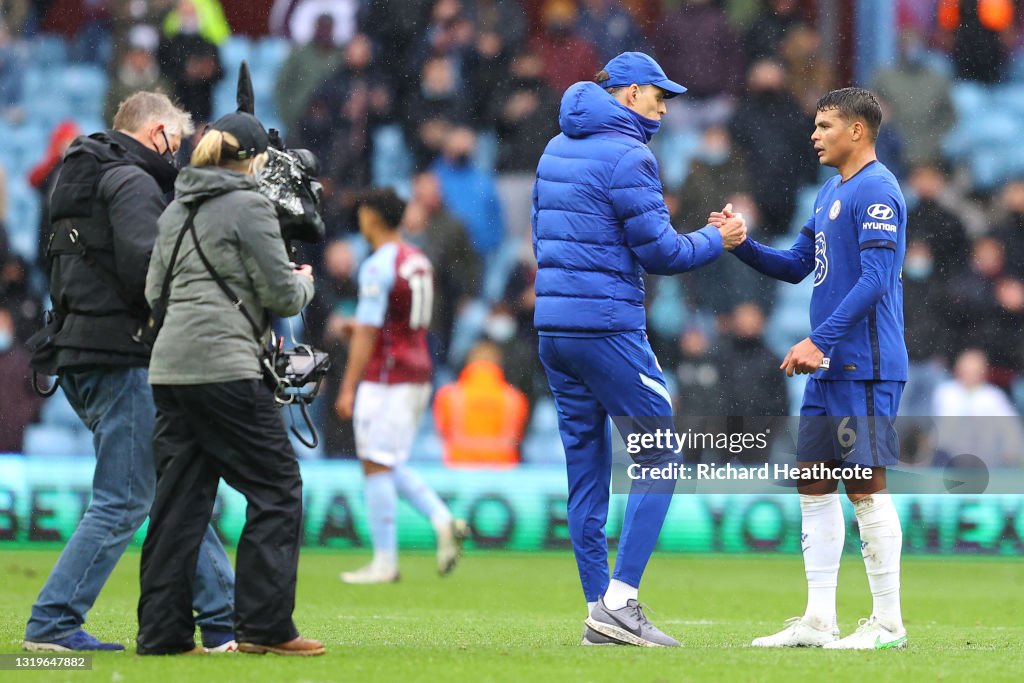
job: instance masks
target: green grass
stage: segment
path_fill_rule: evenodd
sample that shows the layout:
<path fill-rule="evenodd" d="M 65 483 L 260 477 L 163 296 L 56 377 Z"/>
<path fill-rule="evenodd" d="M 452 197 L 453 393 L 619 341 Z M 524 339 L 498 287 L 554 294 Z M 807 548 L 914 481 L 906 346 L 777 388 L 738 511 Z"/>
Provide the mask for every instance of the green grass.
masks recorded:
<path fill-rule="evenodd" d="M 805 590 L 800 556 L 655 556 L 646 576 L 641 598 L 653 607 L 652 621 L 685 643 L 681 649 L 583 648 L 578 645 L 585 610 L 570 553 L 528 555 L 472 552 L 450 579 L 436 578 L 431 555 L 407 554 L 402 557 L 402 582 L 393 586 L 350 587 L 338 582 L 337 571 L 362 564 L 364 554 L 306 551 L 300 567 L 296 621 L 303 634 L 324 640 L 328 655 L 309 659 L 227 655 L 204 657 L 138 657 L 131 653 L 95 655 L 92 672 L 0 673 L 0 681 L 205 681 L 287 682 L 294 681 L 614 681 L 624 683 L 655 681 L 802 681 L 809 675 L 827 681 L 1018 681 L 1024 668 L 1024 563 L 1012 560 L 911 558 L 904 559 L 904 612 L 911 643 L 908 651 L 850 652 L 756 650 L 747 647 L 752 637 L 777 630 L 785 618 L 802 612 Z M 4 551 L 0 561 L 0 652 L 17 652 L 30 605 L 56 557 L 56 551 Z M 138 553 L 125 556 L 89 616 L 88 630 L 105 639 L 134 643 Z M 870 611 L 870 598 L 861 560 L 844 557 L 839 594 L 840 626 L 846 634 Z"/>

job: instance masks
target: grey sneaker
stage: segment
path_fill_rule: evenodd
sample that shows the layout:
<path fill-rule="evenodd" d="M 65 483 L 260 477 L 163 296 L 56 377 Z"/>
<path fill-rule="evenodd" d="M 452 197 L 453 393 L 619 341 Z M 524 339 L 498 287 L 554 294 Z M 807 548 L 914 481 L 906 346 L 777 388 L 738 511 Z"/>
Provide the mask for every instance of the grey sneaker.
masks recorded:
<path fill-rule="evenodd" d="M 585 623 L 591 629 L 603 635 L 624 643 L 644 647 L 679 647 L 680 643 L 661 631 L 648 620 L 638 600 L 630 599 L 624 608 L 617 610 L 608 610 L 601 597 Z"/>
<path fill-rule="evenodd" d="M 604 635 L 585 625 L 582 635 L 580 645 L 585 646 L 625 645 L 627 644 Z"/>

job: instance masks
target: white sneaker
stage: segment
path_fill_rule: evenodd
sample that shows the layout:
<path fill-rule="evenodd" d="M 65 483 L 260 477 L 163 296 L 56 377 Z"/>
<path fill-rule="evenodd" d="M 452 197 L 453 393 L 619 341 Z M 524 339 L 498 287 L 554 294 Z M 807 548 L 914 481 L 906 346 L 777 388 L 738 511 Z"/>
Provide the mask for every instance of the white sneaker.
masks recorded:
<path fill-rule="evenodd" d="M 348 584 L 367 584 L 390 583 L 398 582 L 400 577 L 397 567 L 383 567 L 372 563 L 357 570 L 346 572 L 341 572 L 340 577 L 341 581 Z"/>
<path fill-rule="evenodd" d="M 234 653 L 238 651 L 238 643 L 234 640 L 230 640 L 218 646 L 210 648 L 206 648 L 207 652 L 211 654 L 216 653 Z"/>
<path fill-rule="evenodd" d="M 441 576 L 446 576 L 454 570 L 460 558 L 464 541 L 469 535 L 469 529 L 467 523 L 461 519 L 453 519 L 448 527 L 438 532 L 437 541 L 437 563 L 438 571 Z"/>
<path fill-rule="evenodd" d="M 873 614 L 869 619 L 860 619 L 858 629 L 852 634 L 840 640 L 824 645 L 824 649 L 851 650 L 905 649 L 908 641 L 906 630 L 901 626 L 898 631 L 891 631 L 880 623 Z"/>
<path fill-rule="evenodd" d="M 781 631 L 771 635 L 757 638 L 752 641 L 751 645 L 755 647 L 828 647 L 828 644 L 838 641 L 839 637 L 839 629 L 821 630 L 816 628 L 801 617 L 795 617 L 785 620 L 786 627 Z"/>

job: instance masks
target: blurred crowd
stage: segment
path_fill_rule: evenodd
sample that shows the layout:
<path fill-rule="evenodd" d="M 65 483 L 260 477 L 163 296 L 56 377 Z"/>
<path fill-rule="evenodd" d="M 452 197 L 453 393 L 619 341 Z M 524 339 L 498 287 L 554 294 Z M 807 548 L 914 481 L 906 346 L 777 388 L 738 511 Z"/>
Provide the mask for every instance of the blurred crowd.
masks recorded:
<path fill-rule="evenodd" d="M 302 249 L 317 274 L 317 295 L 304 320 L 306 340 L 331 350 L 336 370 L 323 405 L 331 406 L 346 356 L 341 320 L 355 310 L 357 268 L 365 252 L 355 227 L 352 201 L 358 189 L 387 181 L 409 198 L 403 226 L 407 239 L 427 252 L 438 274 L 431 338 L 439 385 L 457 379 L 474 344 L 483 339 L 493 342 L 485 359 L 527 398 L 529 411 L 551 409 L 546 380 L 537 360 L 529 215 L 535 165 L 547 141 L 558 132 L 559 97 L 569 84 L 591 78 L 607 60 L 624 50 L 646 50 L 689 92 L 669 103 L 669 113 L 652 145 L 659 159 L 673 223 L 681 233 L 701 228 L 709 212 L 732 201 L 756 239 L 787 246 L 809 214 L 808 191 L 833 171 L 819 168 L 809 142 L 816 100 L 829 89 L 849 85 L 850 72 L 821 34 L 817 2 L 792 0 L 277 0 L 271 4 L 267 30 L 291 42 L 273 82 L 273 102 L 288 145 L 313 150 L 322 162 L 327 243 Z M 1015 2 L 899 0 L 897 55 L 863 84 L 876 91 L 886 112 L 878 155 L 902 180 L 909 208 L 907 257 L 903 269 L 907 341 L 913 369 L 903 406 L 908 414 L 937 415 L 996 408 L 1014 414 L 1024 407 L 1024 175 L 981 189 L 968 168 L 946 155 L 943 142 L 959 123 L 951 94 L 957 82 L 972 81 L 987 85 L 1008 82 L 1024 19 Z M 781 415 L 790 413 L 799 390 L 776 369 L 788 345 L 806 335 L 808 287 L 775 286 L 728 256 L 694 274 L 649 279 L 649 334 L 682 415 Z M 193 115 L 199 129 L 214 116 L 215 87 L 238 68 L 223 58 L 231 38 L 234 4 L 215 0 L 80 0 L 78 29 L 67 39 L 74 58 L 107 68 L 106 122 L 122 98 L 137 90 L 159 88 L 174 95 Z M 37 327 L 45 296 L 42 256 L 34 264 L 12 253 L 0 229 L 0 451 L 20 450 L 19 435 L 40 405 L 24 390 L 26 358 L 20 344 Z M 2 0 L 0 27 L 0 115 L 14 121 L 20 116 L 14 39 L 39 31 L 58 0 Z M 67 121 L 56 128 L 28 179 L 45 199 L 65 146 L 82 130 Z M 324 407 L 320 414 L 328 454 L 352 454 L 351 430 Z M 43 210 L 39 228 L 40 255 L 44 252 L 49 227 Z M 972 405 L 986 387 L 987 408 Z M 0 190 L 0 217 L 7 215 Z"/>

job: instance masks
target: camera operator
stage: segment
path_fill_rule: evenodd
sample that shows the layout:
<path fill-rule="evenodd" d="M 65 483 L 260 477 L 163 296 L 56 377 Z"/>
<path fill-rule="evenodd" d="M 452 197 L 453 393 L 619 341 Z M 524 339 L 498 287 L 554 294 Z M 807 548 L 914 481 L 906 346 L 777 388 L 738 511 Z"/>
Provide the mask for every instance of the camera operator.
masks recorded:
<path fill-rule="evenodd" d="M 96 461 L 91 503 L 33 605 L 23 645 L 29 651 L 125 650 L 122 644 L 100 641 L 82 629 L 87 614 L 128 544 L 148 514 L 157 482 L 152 440 L 155 410 L 147 375 L 149 353 L 136 334 L 149 312 L 144 295 L 145 277 L 157 231 L 157 222 L 178 172 L 173 159 L 183 136 L 193 132 L 189 116 L 161 93 L 138 92 L 121 103 L 110 130 L 76 138 L 68 148 L 49 203 L 53 229 L 49 247 L 51 294 L 56 315 L 64 321 L 55 339 L 57 372 L 66 398 L 94 435 Z M 184 574 L 196 576 L 196 608 L 205 646 L 218 650 L 233 650 L 233 577 L 230 563 L 213 529 L 207 529 L 197 566 L 195 556 Z"/>
<path fill-rule="evenodd" d="M 261 378 L 261 346 L 252 327 L 269 332 L 267 311 L 284 317 L 296 314 L 311 300 L 314 291 L 311 266 L 290 267 L 273 202 L 257 192 L 255 173 L 265 163 L 269 136 L 256 117 L 238 111 L 215 121 L 192 153 L 192 166 L 182 170 L 175 184 L 176 198 L 159 219 L 159 234 L 147 278 L 146 296 L 156 310 L 176 242 L 182 241 L 172 268 L 166 315 L 153 349 L 150 376 L 157 412 L 154 447 L 159 463 L 157 491 L 142 555 L 138 654 L 166 654 L 191 651 L 194 646 L 191 610 L 192 586 L 185 568 L 195 562 L 203 530 L 210 520 L 220 477 L 245 496 L 248 505 L 245 524 L 238 544 L 235 631 L 241 652 L 313 656 L 325 652 L 321 642 L 301 638 L 292 620 L 302 518 L 301 479 L 297 459 L 288 439 L 279 407 Z M 194 226 L 184 234 L 191 211 Z"/>

